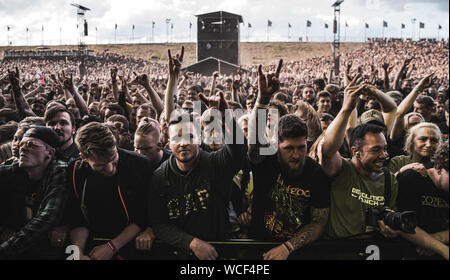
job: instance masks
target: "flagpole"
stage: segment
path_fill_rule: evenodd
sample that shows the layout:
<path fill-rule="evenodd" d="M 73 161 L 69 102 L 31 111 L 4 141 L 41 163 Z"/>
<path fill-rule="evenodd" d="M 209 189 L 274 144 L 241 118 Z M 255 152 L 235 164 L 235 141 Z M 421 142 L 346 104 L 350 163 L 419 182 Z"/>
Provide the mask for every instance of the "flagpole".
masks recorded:
<path fill-rule="evenodd" d="M 308 29 L 308 22 L 306 25 L 305 33 L 305 37 L 306 41 L 308 41 L 308 37 L 307 33 Z"/>

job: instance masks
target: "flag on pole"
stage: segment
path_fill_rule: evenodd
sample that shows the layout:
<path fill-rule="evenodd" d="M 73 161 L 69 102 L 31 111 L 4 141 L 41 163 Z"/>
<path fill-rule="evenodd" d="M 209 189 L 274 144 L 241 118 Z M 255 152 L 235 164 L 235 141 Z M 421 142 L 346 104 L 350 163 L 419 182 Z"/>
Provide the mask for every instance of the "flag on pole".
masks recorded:
<path fill-rule="evenodd" d="M 307 27 L 311 27 L 311 21 L 307 20 Z"/>
<path fill-rule="evenodd" d="M 29 30 L 29 28 L 26 28 L 26 32 L 30 31 Z"/>
<path fill-rule="evenodd" d="M 171 23 L 171 29 L 173 29 L 173 23 Z"/>
<path fill-rule="evenodd" d="M 251 23 L 248 23 L 248 28 L 252 28 L 252 27 Z"/>
<path fill-rule="evenodd" d="M 288 28 L 291 28 L 292 26 L 289 22 L 288 24 Z"/>
<path fill-rule="evenodd" d="M 7 26 L 7 31 L 11 30 L 10 29 L 10 26 Z"/>
<path fill-rule="evenodd" d="M 189 27 L 191 30 L 192 26 L 192 22 L 191 21 Z"/>
<path fill-rule="evenodd" d="M 115 24 L 115 30 L 117 30 L 117 24 Z"/>
<path fill-rule="evenodd" d="M 442 27 L 441 25 L 438 25 L 438 28 L 439 30 L 443 28 Z"/>
<path fill-rule="evenodd" d="M 156 26 L 155 25 L 155 21 L 152 21 L 152 27 Z"/>
<path fill-rule="evenodd" d="M 135 25 L 133 25 L 132 27 L 133 31 L 135 29 Z"/>
<path fill-rule="evenodd" d="M 425 24 L 422 22 L 419 23 L 419 28 L 423 29 L 424 27 L 425 29 Z"/>
<path fill-rule="evenodd" d="M 383 21 L 383 27 L 387 27 L 386 28 L 388 27 L 388 23 L 385 21 Z"/>
<path fill-rule="evenodd" d="M 367 23 L 365 23 L 365 28 L 368 29 L 369 28 L 369 24 Z"/>
<path fill-rule="evenodd" d="M 44 31 L 44 26 L 42 24 L 42 31 Z"/>
<path fill-rule="evenodd" d="M 405 24 L 401 24 L 401 29 L 405 29 Z"/>
<path fill-rule="evenodd" d="M 349 27 L 347 22 L 345 22 L 345 27 Z"/>
<path fill-rule="evenodd" d="M 325 23 L 325 29 L 328 29 L 328 24 Z"/>
<path fill-rule="evenodd" d="M 268 20 L 268 27 L 271 27 L 272 25 L 272 21 L 270 20 Z"/>

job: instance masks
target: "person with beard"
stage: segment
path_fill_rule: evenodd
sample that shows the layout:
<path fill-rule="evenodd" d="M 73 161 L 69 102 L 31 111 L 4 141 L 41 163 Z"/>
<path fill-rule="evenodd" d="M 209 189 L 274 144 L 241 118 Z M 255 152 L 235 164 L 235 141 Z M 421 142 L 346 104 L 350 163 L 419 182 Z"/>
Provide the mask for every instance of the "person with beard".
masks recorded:
<path fill-rule="evenodd" d="M 327 230 L 327 235 L 332 238 L 343 238 L 374 230 L 366 226 L 366 213 L 368 208 L 377 205 L 385 205 L 395 210 L 395 202 L 397 197 L 398 185 L 393 174 L 383 167 L 387 157 L 387 142 L 382 127 L 370 124 L 361 124 L 353 129 L 350 136 L 351 159 L 344 159 L 338 151 L 344 141 L 348 120 L 358 101 L 359 95 L 366 92 L 367 85 L 356 86 L 358 76 L 349 83 L 344 92 L 344 100 L 341 110 L 325 132 L 321 153 L 319 159 L 325 174 L 332 179 L 331 189 L 330 214 Z M 384 237 L 396 237 L 398 233 L 387 226 L 380 220 L 377 228 Z"/>
<path fill-rule="evenodd" d="M 60 106 L 54 106 L 47 110 L 44 116 L 44 120 L 47 127 L 49 127 L 54 130 L 60 139 L 61 145 L 58 149 L 59 154 L 62 160 L 68 162 L 71 160 L 79 158 L 79 151 L 74 141 L 73 137 L 75 134 L 75 120 L 73 114 L 69 110 L 64 107 Z"/>
<path fill-rule="evenodd" d="M 314 107 L 316 98 L 316 94 L 314 89 L 312 85 L 306 85 L 303 90 L 302 93 L 302 100 L 310 104 L 310 105 Z"/>
<path fill-rule="evenodd" d="M 306 125 L 297 115 L 289 114 L 280 118 L 278 125 L 278 141 L 276 153 L 264 156 L 260 148 L 265 144 L 258 141 L 255 145 L 249 145 L 249 157 L 253 174 L 254 190 L 250 236 L 258 239 L 283 241 L 284 243 L 263 254 L 264 260 L 283 260 L 288 258 L 291 253 L 318 239 L 324 231 L 328 219 L 329 209 L 329 191 L 330 183 L 317 163 L 307 156 L 307 142 L 308 130 Z M 259 76 L 259 89 L 256 104 L 249 121 L 249 125 L 257 122 L 258 109 L 267 109 L 270 99 L 279 86 L 278 78 L 282 63 L 281 59 L 276 73 L 264 75 L 260 66 L 258 70 Z M 249 127 L 249 139 L 255 139 L 257 131 L 254 127 Z"/>

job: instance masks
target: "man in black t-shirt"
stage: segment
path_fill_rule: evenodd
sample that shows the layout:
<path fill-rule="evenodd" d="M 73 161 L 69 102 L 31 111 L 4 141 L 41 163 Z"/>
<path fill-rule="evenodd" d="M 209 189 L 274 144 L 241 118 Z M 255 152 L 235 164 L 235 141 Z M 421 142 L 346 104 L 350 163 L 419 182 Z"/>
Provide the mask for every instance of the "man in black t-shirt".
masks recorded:
<path fill-rule="evenodd" d="M 449 182 L 448 171 L 449 167 L 448 156 L 449 150 L 448 140 L 438 147 L 435 156 L 435 163 L 434 167 L 424 171 L 423 175 L 413 170 L 408 170 L 403 172 L 398 175 L 399 189 L 397 204 L 399 211 L 416 211 L 417 215 L 418 224 L 415 230 L 415 234 L 400 233 L 403 237 L 418 246 L 418 252 L 430 252 L 438 254 L 448 260 L 449 256 L 448 240 L 449 240 Z"/>
<path fill-rule="evenodd" d="M 325 228 L 329 216 L 330 183 L 318 164 L 311 159 L 307 157 L 307 126 L 297 115 L 289 114 L 282 117 L 278 124 L 278 143 L 275 148 L 275 154 L 263 156 L 262 148 L 264 144 L 257 141 L 255 145 L 249 145 L 249 156 L 254 174 L 254 196 L 252 214 L 251 230 L 256 238 L 269 238 L 284 241 L 284 243 L 263 254 L 264 260 L 280 260 L 287 259 L 290 253 L 319 238 Z M 258 109 L 267 109 L 268 102 L 273 94 L 278 89 L 279 84 L 277 79 L 282 65 L 281 59 L 276 74 L 263 75 L 260 65 L 259 70 L 259 88 L 257 101 L 249 121 L 249 138 L 251 144 L 253 139 L 259 139 L 255 125 L 257 123 Z"/>

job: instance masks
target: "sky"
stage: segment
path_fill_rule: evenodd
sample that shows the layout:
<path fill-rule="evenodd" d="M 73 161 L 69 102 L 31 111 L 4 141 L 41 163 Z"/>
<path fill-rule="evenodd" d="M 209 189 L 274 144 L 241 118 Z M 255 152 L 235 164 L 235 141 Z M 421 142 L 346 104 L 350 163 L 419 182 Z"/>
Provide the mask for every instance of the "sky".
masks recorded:
<path fill-rule="evenodd" d="M 77 28 L 77 9 L 69 4 L 76 3 L 89 8 L 84 15 L 88 23 L 89 35 L 82 38 L 86 44 L 127 43 L 155 43 L 196 41 L 197 19 L 196 15 L 218 11 L 224 11 L 241 15 L 244 21 L 240 26 L 241 42 L 278 41 L 299 41 L 299 39 L 320 42 L 333 40 L 333 25 L 334 11 L 331 6 L 336 0 L 228 0 L 219 1 L 207 0 L 152 0 L 148 1 L 128 0 L 107 0 L 103 1 L 81 0 L 0 0 L 0 45 L 5 46 L 9 41 L 12 46 L 77 44 L 80 37 Z M 398 37 L 419 39 L 419 37 L 448 38 L 449 30 L 449 0 L 345 0 L 341 5 L 340 22 L 341 42 L 361 42 L 367 37 Z M 419 22 L 425 23 L 425 28 L 419 29 Z M 306 27 L 306 20 L 311 21 L 311 27 Z M 383 29 L 383 21 L 388 22 L 388 27 Z M 272 25 L 269 29 L 267 24 L 268 20 L 272 21 Z M 405 29 L 401 29 L 401 24 L 405 24 Z M 325 29 L 324 24 L 328 24 L 329 28 Z M 152 31 L 153 20 L 156 23 Z M 166 19 L 171 19 L 168 26 Z M 365 29 L 365 22 L 370 26 Z M 188 28 L 192 22 L 192 29 Z M 248 22 L 252 27 L 248 29 Z M 439 24 L 443 28 L 438 30 Z M 412 23 L 414 17 L 416 22 Z"/>

